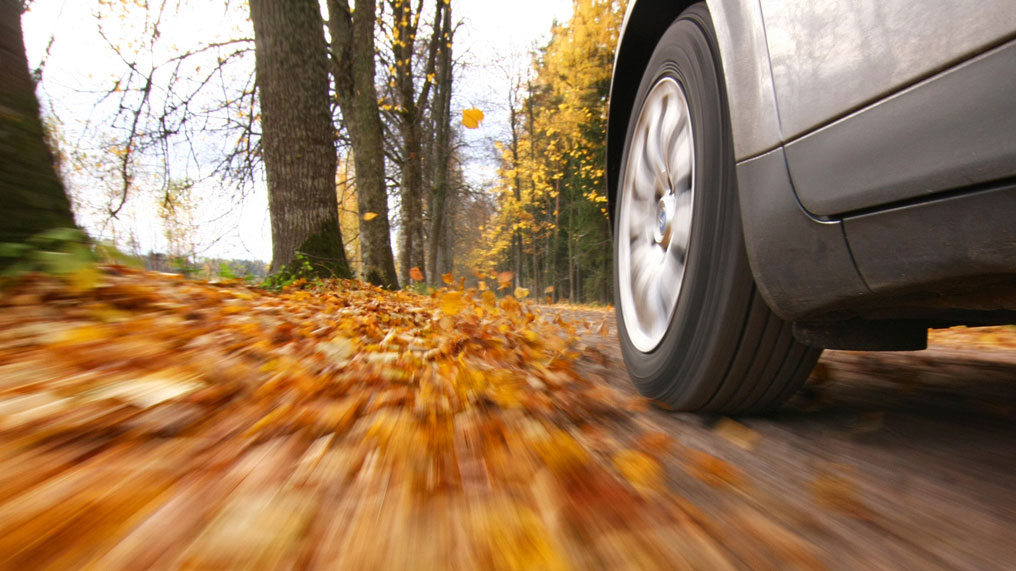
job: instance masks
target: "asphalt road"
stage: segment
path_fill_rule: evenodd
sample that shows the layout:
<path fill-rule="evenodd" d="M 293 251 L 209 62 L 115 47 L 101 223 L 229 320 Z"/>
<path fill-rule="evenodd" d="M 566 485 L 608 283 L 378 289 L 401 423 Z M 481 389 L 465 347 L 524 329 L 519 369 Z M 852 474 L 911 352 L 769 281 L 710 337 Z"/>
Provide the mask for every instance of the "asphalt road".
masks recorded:
<path fill-rule="evenodd" d="M 858 569 L 1016 569 L 1016 371 L 1016 351 L 932 347 L 925 351 L 876 353 L 827 351 L 802 391 L 774 415 L 736 419 L 669 412 L 651 406 L 638 421 L 673 436 L 677 443 L 665 455 L 668 486 L 687 501 L 690 513 L 700 513 L 700 527 L 747 568 L 786 568 L 788 560 L 803 568 Z M 600 321 L 607 314 L 608 336 L 589 333 L 582 339 L 588 347 L 577 364 L 578 371 L 633 395 L 616 339 L 613 312 L 575 311 L 570 317 Z"/>

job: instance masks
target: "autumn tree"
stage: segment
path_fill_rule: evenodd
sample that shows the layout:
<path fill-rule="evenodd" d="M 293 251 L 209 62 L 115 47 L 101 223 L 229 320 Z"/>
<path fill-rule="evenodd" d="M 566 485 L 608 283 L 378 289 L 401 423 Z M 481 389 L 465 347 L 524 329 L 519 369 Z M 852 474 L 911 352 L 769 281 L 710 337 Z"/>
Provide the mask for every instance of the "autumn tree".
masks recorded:
<path fill-rule="evenodd" d="M 435 21 L 436 26 L 434 33 L 438 39 L 435 56 L 436 90 L 433 103 L 432 187 L 429 203 L 430 219 L 430 229 L 427 260 L 427 270 L 430 282 L 435 285 L 442 270 L 450 270 L 452 266 L 448 244 L 451 239 L 448 224 L 447 210 L 453 190 L 452 179 L 453 135 L 451 123 L 451 105 L 453 74 L 452 46 L 453 34 L 451 7 L 448 3 L 441 14 L 440 22 Z M 444 264 L 438 258 L 442 252 L 441 244 L 445 244 Z"/>
<path fill-rule="evenodd" d="M 401 146 L 399 159 L 401 174 L 401 242 L 400 272 L 407 281 L 411 267 L 425 268 L 425 238 L 423 202 L 425 168 L 423 148 L 423 122 L 432 86 L 436 80 L 435 73 L 436 58 L 440 42 L 448 40 L 443 38 L 443 13 L 450 11 L 450 5 L 443 0 L 435 0 L 433 22 L 425 50 L 418 56 L 417 37 L 424 5 L 422 1 L 414 7 L 410 0 L 387 0 L 392 13 L 391 42 L 393 76 L 390 83 L 394 85 L 394 110 Z M 418 71 L 415 66 L 420 59 L 424 60 L 422 70 Z"/>
<path fill-rule="evenodd" d="M 297 252 L 305 254 L 322 275 L 350 276 L 338 220 L 335 194 L 336 158 L 328 92 L 328 73 L 327 54 L 319 5 L 316 0 L 250 0 L 250 12 L 255 34 L 256 71 L 261 105 L 262 145 L 264 152 L 272 227 L 273 256 L 272 271 L 290 263 Z"/>
<path fill-rule="evenodd" d="M 476 257 L 487 267 L 512 269 L 519 283 L 549 295 L 576 300 L 610 300 L 611 286 L 610 232 L 606 209 L 606 191 L 603 176 L 606 106 L 612 60 L 625 3 L 617 0 L 574 0 L 572 20 L 553 29 L 551 42 L 533 58 L 533 78 L 515 83 L 520 92 L 509 93 L 510 134 L 501 145 L 502 157 L 497 194 L 499 211 L 488 226 L 482 255 Z"/>
<path fill-rule="evenodd" d="M 353 147 L 360 220 L 360 240 L 363 253 L 364 275 L 368 282 L 397 289 L 398 282 L 391 245 L 388 211 L 382 126 L 375 83 L 376 62 L 375 57 L 375 30 L 377 11 L 376 0 L 358 0 L 354 11 L 347 0 L 327 0 L 329 30 L 331 35 L 332 65 L 336 98 Z"/>
<path fill-rule="evenodd" d="M 21 16 L 24 6 L 20 0 L 0 0 L 0 211 L 4 212 L 0 226 L 0 242 L 20 243 L 35 234 L 49 229 L 74 227 L 75 223 L 62 182 L 54 166 L 52 153 L 46 144 L 35 91 L 35 84 L 29 72 L 21 24 Z M 0 258 L 0 267 L 7 265 Z"/>

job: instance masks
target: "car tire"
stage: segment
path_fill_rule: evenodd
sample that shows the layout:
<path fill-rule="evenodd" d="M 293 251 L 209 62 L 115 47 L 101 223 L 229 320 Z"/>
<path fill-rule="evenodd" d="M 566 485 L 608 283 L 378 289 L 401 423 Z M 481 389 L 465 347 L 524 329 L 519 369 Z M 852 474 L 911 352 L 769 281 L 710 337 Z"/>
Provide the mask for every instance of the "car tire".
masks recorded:
<path fill-rule="evenodd" d="M 730 414 L 756 413 L 771 409 L 793 394 L 808 376 L 822 350 L 804 346 L 793 339 L 791 324 L 775 316 L 758 293 L 745 251 L 724 82 L 711 19 L 702 2 L 685 10 L 660 39 L 642 78 L 627 130 L 615 208 L 614 256 L 616 313 L 621 348 L 629 375 L 639 392 L 665 408 L 684 411 L 712 411 Z"/>

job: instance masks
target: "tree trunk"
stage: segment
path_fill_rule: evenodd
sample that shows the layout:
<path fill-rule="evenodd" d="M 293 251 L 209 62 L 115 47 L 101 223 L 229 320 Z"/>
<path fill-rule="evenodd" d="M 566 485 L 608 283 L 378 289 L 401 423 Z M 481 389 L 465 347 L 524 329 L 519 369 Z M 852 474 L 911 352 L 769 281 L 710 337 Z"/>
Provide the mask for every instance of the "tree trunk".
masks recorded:
<path fill-rule="evenodd" d="M 513 183 L 513 192 L 517 204 L 521 204 L 521 197 L 520 178 L 518 168 L 518 120 L 516 106 L 516 86 L 509 94 L 509 115 L 511 134 L 511 142 L 510 149 L 512 157 L 512 167 L 515 173 Z M 513 232 L 513 263 L 514 283 L 515 287 L 521 287 L 523 263 L 522 239 L 520 230 L 516 227 Z"/>
<path fill-rule="evenodd" d="M 460 181 L 456 180 L 454 184 L 450 183 L 446 185 L 446 191 L 444 199 L 445 207 L 445 214 L 443 217 L 444 222 L 440 234 L 438 262 L 438 272 L 442 274 L 446 273 L 450 273 L 454 271 L 454 258 L 453 249 L 456 233 L 456 223 L 457 217 L 455 212 L 449 210 L 448 206 L 458 204 L 458 198 L 457 185 Z"/>
<path fill-rule="evenodd" d="M 35 234 L 48 229 L 75 227 L 74 219 L 60 178 L 54 167 L 53 157 L 46 143 L 33 81 L 29 72 L 21 24 L 21 2 L 14 0 L 0 0 L 0 210 L 3 214 L 0 224 L 0 242 L 20 243 Z M 0 269 L 6 265 L 6 260 L 0 259 Z"/>
<path fill-rule="evenodd" d="M 261 106 L 262 144 L 268 184 L 273 246 L 272 272 L 290 264 L 298 252 L 306 256 L 319 276 L 350 276 L 337 216 L 335 181 L 337 163 L 328 94 L 327 55 L 319 6 L 316 0 L 250 0 L 250 13 L 255 33 L 256 74 Z"/>
<path fill-rule="evenodd" d="M 416 89 L 413 65 L 418 25 L 422 3 L 418 5 L 415 13 L 409 0 L 390 0 L 393 18 L 395 73 L 399 110 L 399 126 L 402 138 L 401 192 L 402 204 L 401 210 L 402 222 L 400 270 L 404 279 L 408 281 L 410 269 L 414 266 L 420 267 L 423 250 L 423 224 L 422 215 L 423 177 L 422 112 L 429 96 L 436 59 L 436 53 L 441 34 L 441 17 L 445 3 L 435 2 L 434 25 L 428 47 L 426 64 L 419 94 Z"/>
<path fill-rule="evenodd" d="M 451 128 L 452 56 L 451 44 L 452 40 L 451 9 L 449 4 L 443 11 L 441 22 L 436 62 L 437 80 L 434 108 L 436 136 L 435 141 L 434 188 L 432 197 L 431 222 L 427 261 L 427 276 L 431 284 L 436 285 L 439 281 L 438 259 L 441 243 L 445 238 L 445 221 L 448 190 L 450 184 L 451 152 Z"/>
<path fill-rule="evenodd" d="M 353 146 L 360 219 L 360 235 L 364 258 L 364 277 L 368 282 L 385 287 L 398 288 L 399 284 L 392 253 L 384 166 L 383 135 L 375 83 L 375 40 L 376 0 L 357 0 L 355 14 L 350 9 L 348 0 L 328 0 L 329 28 L 331 35 L 336 97 Z"/>
<path fill-rule="evenodd" d="M 561 228 L 560 230 L 561 221 L 560 210 L 561 206 L 560 191 L 560 179 L 555 179 L 555 197 L 554 218 L 555 216 L 554 229 L 553 246 L 551 252 L 551 273 L 553 285 L 555 286 L 554 298 L 555 302 L 560 298 L 560 293 L 562 289 L 559 274 L 558 254 L 559 252 Z"/>

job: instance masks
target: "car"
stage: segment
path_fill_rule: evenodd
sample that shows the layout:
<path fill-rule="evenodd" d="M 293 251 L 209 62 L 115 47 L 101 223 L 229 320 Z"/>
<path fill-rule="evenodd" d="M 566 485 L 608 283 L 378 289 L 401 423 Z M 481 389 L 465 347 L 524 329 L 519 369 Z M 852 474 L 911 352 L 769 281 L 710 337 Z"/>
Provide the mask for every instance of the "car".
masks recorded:
<path fill-rule="evenodd" d="M 926 347 L 928 328 L 1016 323 L 1016 5 L 1009 0 L 712 0 L 696 3 L 674 0 L 631 0 L 617 47 L 609 98 L 606 177 L 614 250 L 614 289 L 619 341 L 630 378 L 641 393 L 667 409 L 735 414 L 758 413 L 776 408 L 806 381 L 823 348 L 862 350 L 918 350 Z"/>

